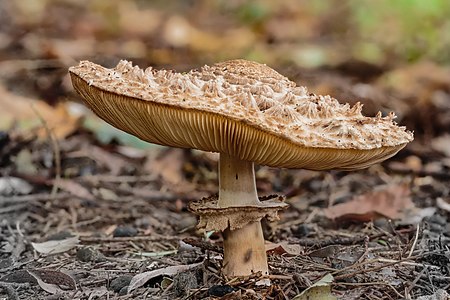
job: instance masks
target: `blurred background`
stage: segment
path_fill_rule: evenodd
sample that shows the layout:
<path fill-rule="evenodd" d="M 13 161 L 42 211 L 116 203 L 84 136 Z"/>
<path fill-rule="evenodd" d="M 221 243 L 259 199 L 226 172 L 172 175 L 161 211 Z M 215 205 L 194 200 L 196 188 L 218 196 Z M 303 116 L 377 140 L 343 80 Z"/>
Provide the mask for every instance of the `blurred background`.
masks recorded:
<path fill-rule="evenodd" d="M 279 2 L 266 0 L 252 1 L 229 0 L 225 1 L 158 1 L 128 0 L 118 1 L 96 0 L 27 0 L 11 1 L 0 1 L 0 87 L 4 92 L 0 97 L 0 106 L 13 106 L 4 96 L 5 92 L 41 100 L 53 108 L 63 100 L 79 101 L 74 94 L 67 75 L 67 68 L 81 60 L 89 60 L 111 67 L 121 59 L 130 60 L 142 67 L 153 66 L 183 71 L 220 61 L 236 58 L 244 58 L 268 64 L 298 83 L 307 86 L 315 93 L 331 95 L 344 102 L 362 101 L 365 105 L 364 112 L 372 116 L 379 110 L 386 112 L 394 109 L 399 116 L 398 121 L 415 130 L 419 137 L 428 137 L 445 132 L 450 124 L 449 105 L 450 75 L 446 66 L 450 61 L 450 2 L 443 0 L 400 0 L 396 1 L 340 0 L 314 1 L 289 0 Z M 0 129 L 6 130 L 26 116 L 17 116 L 23 107 L 4 109 Z M 65 113 L 65 104 L 58 113 Z"/>

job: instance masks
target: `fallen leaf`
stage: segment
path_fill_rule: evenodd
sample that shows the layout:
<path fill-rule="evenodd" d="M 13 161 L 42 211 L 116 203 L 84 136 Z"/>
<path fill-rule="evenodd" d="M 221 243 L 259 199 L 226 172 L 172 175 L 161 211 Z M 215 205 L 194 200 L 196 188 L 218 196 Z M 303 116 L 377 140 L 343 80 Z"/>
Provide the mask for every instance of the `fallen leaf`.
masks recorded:
<path fill-rule="evenodd" d="M 151 159 L 146 163 L 145 168 L 147 170 L 152 174 L 158 174 L 165 183 L 176 186 L 187 181 L 183 178 L 183 166 L 185 161 L 184 156 L 184 151 L 180 149 L 171 148 L 164 151 L 153 159 Z"/>
<path fill-rule="evenodd" d="M 134 159 L 143 159 L 146 157 L 147 153 L 146 151 L 132 147 L 128 146 L 123 146 L 118 145 L 116 148 L 117 153 L 118 153 L 126 157 Z"/>
<path fill-rule="evenodd" d="M 300 294 L 294 297 L 292 300 L 334 300 L 338 298 L 331 294 L 331 284 L 334 279 L 331 274 L 327 274 L 321 279 L 305 290 Z"/>
<path fill-rule="evenodd" d="M 340 245 L 330 245 L 319 249 L 312 251 L 308 254 L 308 256 L 313 257 L 325 258 L 334 257 L 343 247 Z"/>
<path fill-rule="evenodd" d="M 279 255 L 287 254 L 293 256 L 301 255 L 300 254 L 302 250 L 301 246 L 296 244 L 289 244 L 285 242 L 280 243 L 276 243 L 266 242 L 265 245 L 266 252 L 269 253 Z"/>
<path fill-rule="evenodd" d="M 60 271 L 50 270 L 28 270 L 28 273 L 36 279 L 38 284 L 41 288 L 49 293 L 53 294 L 62 293 L 64 290 L 59 287 L 64 286 L 75 291 L 76 287 L 76 283 L 74 279 L 70 276 Z"/>
<path fill-rule="evenodd" d="M 153 278 L 160 276 L 170 276 L 175 275 L 181 272 L 183 272 L 201 265 L 204 262 L 200 262 L 195 264 L 171 266 L 163 268 L 138 274 L 133 277 L 128 287 L 128 294 L 133 290 L 142 286 L 147 282 Z"/>
<path fill-rule="evenodd" d="M 391 185 L 365 194 L 354 197 L 353 199 L 345 203 L 335 205 L 324 210 L 325 216 L 331 219 L 341 219 L 361 221 L 366 222 L 381 217 L 385 217 L 391 219 L 398 219 L 402 217 L 402 212 L 406 210 L 415 207 L 410 197 L 410 189 L 405 185 Z"/>
<path fill-rule="evenodd" d="M 64 103 L 60 103 L 57 107 L 53 107 L 40 100 L 20 96 L 10 92 L 0 85 L 0 106 L 2 107 L 0 123 L 0 130 L 8 130 L 14 126 L 18 131 L 28 132 L 37 129 L 37 136 L 41 139 L 48 139 L 47 133 L 44 127 L 43 121 L 46 127 L 50 130 L 57 139 L 63 139 L 72 133 L 78 128 L 80 117 L 70 114 Z"/>
<path fill-rule="evenodd" d="M 119 198 L 119 196 L 112 190 L 104 188 L 100 188 L 97 190 L 99 197 L 100 195 L 101 199 L 111 201 L 117 201 Z"/>
<path fill-rule="evenodd" d="M 0 178 L 0 195 L 6 196 L 15 195 L 20 195 L 29 194 L 32 190 L 33 188 L 29 183 L 22 179 L 14 177 L 4 177 Z"/>
<path fill-rule="evenodd" d="M 34 249 L 38 252 L 42 254 L 53 254 L 62 253 L 70 250 L 75 247 L 79 244 L 79 240 L 77 236 L 73 236 L 75 237 L 70 237 L 65 239 L 59 240 L 51 240 L 41 243 L 31 243 Z"/>
<path fill-rule="evenodd" d="M 31 271 L 27 271 L 29 272 L 31 276 L 35 277 L 39 286 L 44 290 L 49 293 L 52 294 L 62 293 L 64 291 L 61 289 L 56 285 L 52 284 L 48 284 L 44 282 L 37 276 L 32 272 Z"/>
<path fill-rule="evenodd" d="M 78 198 L 88 200 L 95 200 L 95 198 L 88 189 L 87 189 L 80 184 L 72 180 L 66 179 L 59 179 L 52 182 L 60 189 L 70 193 Z"/>
<path fill-rule="evenodd" d="M 32 285 L 36 285 L 37 284 L 41 286 L 41 288 L 50 293 L 55 294 L 64 290 L 59 287 L 64 287 L 65 289 L 69 289 L 76 290 L 76 283 L 74 279 L 67 274 L 60 271 L 55 270 L 39 269 L 32 269 L 30 270 L 19 270 L 10 272 L 1 278 L 0 277 L 0 281 L 4 282 L 13 283 L 20 283 L 18 284 L 28 283 Z"/>

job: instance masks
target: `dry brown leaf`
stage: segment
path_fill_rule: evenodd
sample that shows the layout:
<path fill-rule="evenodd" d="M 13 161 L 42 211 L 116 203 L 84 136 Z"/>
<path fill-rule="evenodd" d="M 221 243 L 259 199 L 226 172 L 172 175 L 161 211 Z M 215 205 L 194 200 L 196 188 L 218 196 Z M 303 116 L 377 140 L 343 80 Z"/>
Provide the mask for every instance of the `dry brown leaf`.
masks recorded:
<path fill-rule="evenodd" d="M 182 149 L 171 148 L 164 151 L 160 154 L 154 159 L 150 160 L 146 163 L 145 168 L 150 174 L 156 174 L 160 176 L 163 181 L 167 184 L 176 186 L 184 182 L 186 182 L 183 176 L 183 166 L 185 161 L 184 154 Z"/>
<path fill-rule="evenodd" d="M 37 129 L 37 136 L 41 139 L 48 139 L 47 133 L 42 122 L 41 117 L 44 121 L 46 126 L 54 135 L 58 139 L 63 139 L 75 131 L 78 127 L 80 119 L 78 116 L 74 116 L 69 113 L 65 105 L 61 103 L 57 106 L 53 107 L 42 101 L 21 96 L 12 93 L 0 85 L 0 107 L 2 108 L 0 122 L 0 130 L 9 130 L 14 124 L 21 131 L 25 132 Z"/>
<path fill-rule="evenodd" d="M 87 189 L 80 184 L 72 180 L 66 179 L 57 179 L 59 180 L 54 180 L 54 184 L 59 188 L 81 199 L 91 200 L 95 200 L 95 198 L 88 189 Z"/>
<path fill-rule="evenodd" d="M 312 251 L 308 254 L 308 256 L 313 257 L 325 258 L 334 257 L 337 255 L 342 248 L 341 245 L 329 245 L 316 250 Z"/>
<path fill-rule="evenodd" d="M 410 192 L 409 187 L 402 185 L 392 185 L 361 195 L 357 196 L 348 202 L 340 204 L 327 208 L 324 212 L 327 217 L 331 219 L 341 219 L 361 221 L 369 221 L 381 217 L 386 217 L 390 219 L 397 219 L 402 217 L 402 211 L 415 207 L 410 197 Z"/>
<path fill-rule="evenodd" d="M 289 244 L 285 242 L 279 243 L 273 243 L 266 241 L 265 246 L 266 252 L 269 253 L 273 254 L 280 255 L 286 254 L 294 256 L 300 255 L 300 254 L 302 250 L 301 246 L 296 244 Z"/>

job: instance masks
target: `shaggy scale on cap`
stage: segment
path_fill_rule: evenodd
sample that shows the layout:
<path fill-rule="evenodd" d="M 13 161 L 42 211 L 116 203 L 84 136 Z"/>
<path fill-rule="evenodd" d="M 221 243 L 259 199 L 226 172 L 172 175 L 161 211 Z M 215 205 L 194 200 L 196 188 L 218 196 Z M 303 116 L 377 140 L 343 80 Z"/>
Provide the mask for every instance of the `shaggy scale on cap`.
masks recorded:
<path fill-rule="evenodd" d="M 163 145 L 225 153 L 241 159 L 275 167 L 318 169 L 356 169 L 366 167 L 393 156 L 414 138 L 412 133 L 396 125 L 393 112 L 384 118 L 379 114 L 373 118 L 362 116 L 360 103 L 352 107 L 341 104 L 333 97 L 310 94 L 305 87 L 300 87 L 268 66 L 244 60 L 232 60 L 184 73 L 149 68 L 143 70 L 127 61 L 122 61 L 113 69 L 108 69 L 85 60 L 69 70 L 75 88 L 83 97 L 90 108 L 107 122 L 146 141 Z"/>

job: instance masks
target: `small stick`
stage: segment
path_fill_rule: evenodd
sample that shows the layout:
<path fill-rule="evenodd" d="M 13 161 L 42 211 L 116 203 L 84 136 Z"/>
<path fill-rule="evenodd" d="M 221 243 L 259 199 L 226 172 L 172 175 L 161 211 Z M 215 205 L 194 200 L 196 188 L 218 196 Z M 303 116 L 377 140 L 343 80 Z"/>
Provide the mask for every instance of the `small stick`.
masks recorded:
<path fill-rule="evenodd" d="M 359 270 L 349 273 L 340 275 L 333 277 L 336 279 L 342 279 L 351 277 L 357 275 L 357 274 L 366 273 L 379 270 L 389 266 L 395 265 L 405 261 L 412 260 L 420 257 L 422 255 L 415 255 L 417 256 L 412 256 L 407 258 L 399 259 L 401 260 L 390 262 L 392 263 L 387 263 L 383 265 L 363 270 Z M 339 273 L 351 267 L 354 268 L 358 266 L 359 265 L 353 265 L 351 266 L 340 270 L 336 273 Z M 365 263 L 375 262 L 373 261 L 365 261 Z M 363 266 L 364 263 L 359 264 Z"/>
<path fill-rule="evenodd" d="M 139 241 L 143 241 L 141 242 L 150 241 L 176 241 L 181 239 L 177 237 L 162 236 L 160 237 L 149 236 L 145 236 L 123 237 L 113 237 L 115 238 L 109 237 L 85 237 L 81 236 L 80 239 L 83 242 L 89 243 L 108 242 L 120 242 Z"/>
<path fill-rule="evenodd" d="M 204 250 L 207 250 L 223 254 L 223 248 L 220 247 L 211 243 L 199 240 L 192 238 L 184 238 L 183 241 L 184 242 L 192 246 L 200 248 Z"/>
<path fill-rule="evenodd" d="M 49 193 L 40 193 L 36 194 L 32 194 L 28 195 L 16 196 L 0 197 L 0 205 L 2 205 L 8 203 L 28 202 L 39 201 L 58 200 L 67 198 L 71 195 L 67 193 L 59 193 L 53 196 L 48 194 Z"/>
<path fill-rule="evenodd" d="M 404 262 L 399 262 L 399 264 L 404 265 L 418 267 L 424 268 L 439 269 L 439 266 L 427 265 L 419 263 L 412 262 L 406 261 L 402 261 Z M 378 258 L 377 261 L 383 263 L 391 263 L 396 262 L 396 260 L 383 258 Z"/>
<path fill-rule="evenodd" d="M 391 284 L 384 282 L 369 282 L 359 283 L 355 283 L 339 282 L 341 283 L 336 283 L 336 285 L 355 286 L 364 286 L 381 285 L 389 286 L 395 293 L 397 295 L 403 299 L 404 297 L 404 295 L 400 294 Z"/>
<path fill-rule="evenodd" d="M 337 244 L 342 245 L 351 245 L 357 243 L 359 243 L 365 241 L 367 236 L 365 235 L 358 235 L 360 236 L 346 237 L 341 237 L 329 238 L 321 240 L 315 239 L 317 238 L 311 239 L 303 239 L 298 242 L 299 245 L 304 246 L 310 247 L 314 246 L 319 247 L 325 247 L 331 245 Z M 369 240 L 372 240 L 381 237 L 385 235 L 385 233 L 380 233 L 375 235 L 369 236 Z"/>
<path fill-rule="evenodd" d="M 414 287 L 415 287 L 417 283 L 421 278 L 421 277 L 425 272 L 427 268 L 426 267 L 421 270 L 421 271 L 417 276 L 409 285 L 409 287 L 405 287 L 405 292 L 408 296 L 410 292 Z"/>
<path fill-rule="evenodd" d="M 410 258 L 412 255 L 417 243 L 420 229 L 420 223 L 417 224 L 416 232 L 413 244 L 412 245 L 408 256 L 406 257 Z"/>

